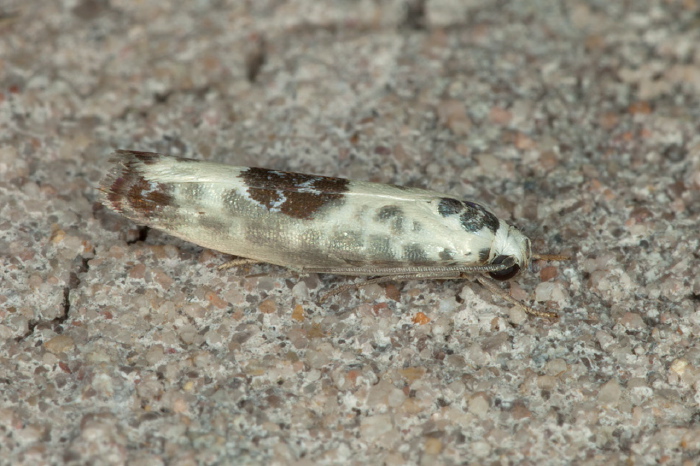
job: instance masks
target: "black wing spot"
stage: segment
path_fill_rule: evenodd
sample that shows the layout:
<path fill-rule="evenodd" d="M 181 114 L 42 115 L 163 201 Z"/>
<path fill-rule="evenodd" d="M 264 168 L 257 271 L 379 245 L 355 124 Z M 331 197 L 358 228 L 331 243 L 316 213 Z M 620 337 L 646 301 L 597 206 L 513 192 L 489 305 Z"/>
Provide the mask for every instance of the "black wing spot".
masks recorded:
<path fill-rule="evenodd" d="M 424 263 L 428 262 L 428 257 L 424 249 L 418 244 L 413 243 L 405 246 L 404 245 L 403 252 L 405 260 L 411 263 L 416 264 Z"/>
<path fill-rule="evenodd" d="M 483 263 L 487 262 L 490 256 L 490 252 L 491 252 L 490 248 L 484 248 L 479 251 L 479 261 Z"/>
<path fill-rule="evenodd" d="M 454 259 L 456 255 L 455 251 L 447 249 L 443 249 L 439 254 L 440 259 L 444 261 L 449 261 L 454 260 Z"/>
<path fill-rule="evenodd" d="M 465 208 L 462 202 L 456 199 L 450 198 L 441 198 L 438 205 L 438 211 L 441 216 L 446 217 L 451 215 L 455 215 L 461 212 Z"/>
<path fill-rule="evenodd" d="M 388 205 L 380 208 L 375 216 L 376 220 L 382 223 L 390 223 L 390 228 L 394 234 L 399 234 L 403 233 L 405 220 L 405 215 L 403 211 L 400 207 L 392 205 Z"/>
<path fill-rule="evenodd" d="M 497 217 L 480 204 L 467 201 L 465 203 L 466 211 L 461 217 L 469 216 L 474 219 L 474 223 L 480 224 L 479 230 L 485 226 L 495 234 L 501 224 Z"/>

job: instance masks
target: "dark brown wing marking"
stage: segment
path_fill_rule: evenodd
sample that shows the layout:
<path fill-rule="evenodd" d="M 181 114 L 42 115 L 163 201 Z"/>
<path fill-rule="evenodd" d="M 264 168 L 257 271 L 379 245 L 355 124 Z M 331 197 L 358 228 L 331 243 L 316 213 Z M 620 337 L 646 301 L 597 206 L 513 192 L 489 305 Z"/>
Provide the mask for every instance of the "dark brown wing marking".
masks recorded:
<path fill-rule="evenodd" d="M 320 209 L 330 204 L 335 205 L 342 201 L 344 194 L 348 191 L 350 181 L 345 179 L 271 170 L 260 168 L 250 168 L 243 171 L 240 176 L 248 187 L 247 192 L 252 199 L 269 209 L 279 209 L 279 212 L 290 217 L 300 219 L 312 219 Z"/>

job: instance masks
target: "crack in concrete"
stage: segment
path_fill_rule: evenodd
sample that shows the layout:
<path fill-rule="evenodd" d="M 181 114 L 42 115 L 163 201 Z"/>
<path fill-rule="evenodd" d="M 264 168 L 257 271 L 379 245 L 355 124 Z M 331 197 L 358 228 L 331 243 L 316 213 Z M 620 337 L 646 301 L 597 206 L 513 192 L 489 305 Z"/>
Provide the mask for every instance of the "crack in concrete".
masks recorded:
<path fill-rule="evenodd" d="M 22 342 L 32 336 L 37 326 L 42 325 L 53 326 L 57 334 L 61 334 L 63 331 L 62 324 L 69 318 L 71 309 L 71 302 L 70 295 L 71 291 L 77 289 L 81 283 L 80 275 L 84 274 L 89 270 L 88 259 L 79 254 L 74 261 L 74 271 L 70 272 L 68 283 L 63 289 L 62 313 L 53 319 L 47 320 L 35 319 L 29 321 L 27 331 L 23 334 L 15 338 L 16 343 Z"/>

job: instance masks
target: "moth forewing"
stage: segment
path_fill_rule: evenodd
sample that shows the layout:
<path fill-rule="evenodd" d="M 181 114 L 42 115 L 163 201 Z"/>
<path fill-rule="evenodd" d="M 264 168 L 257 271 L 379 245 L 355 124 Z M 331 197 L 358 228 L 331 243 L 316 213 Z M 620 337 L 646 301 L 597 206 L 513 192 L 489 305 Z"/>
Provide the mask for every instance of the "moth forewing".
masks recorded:
<path fill-rule="evenodd" d="M 531 261 L 530 239 L 480 204 L 427 190 L 251 167 L 236 167 L 146 152 L 117 151 L 111 160 L 116 164 L 101 185 L 102 203 L 132 220 L 202 246 L 246 259 L 284 266 L 297 271 L 363 276 L 379 276 L 380 280 L 421 278 L 444 279 L 489 275 L 498 280 L 509 279 Z M 550 316 L 523 305 L 530 314 Z"/>

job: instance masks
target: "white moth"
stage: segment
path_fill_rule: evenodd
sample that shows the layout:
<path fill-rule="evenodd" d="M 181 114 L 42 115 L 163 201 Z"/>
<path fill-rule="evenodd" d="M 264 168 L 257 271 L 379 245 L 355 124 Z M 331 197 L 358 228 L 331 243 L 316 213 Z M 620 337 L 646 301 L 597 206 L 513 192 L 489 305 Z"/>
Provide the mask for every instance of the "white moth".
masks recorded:
<path fill-rule="evenodd" d="M 168 156 L 156 153 L 119 150 L 113 156 L 114 168 L 101 184 L 102 203 L 137 223 L 158 229 L 201 246 L 255 261 L 281 265 L 303 273 L 327 273 L 358 276 L 377 276 L 371 283 L 393 280 L 474 278 L 487 288 L 536 316 L 556 318 L 556 313 L 535 310 L 516 300 L 487 278 L 486 274 L 497 280 L 507 280 L 529 265 L 531 259 L 564 260 L 564 256 L 532 255 L 529 238 L 479 204 L 421 189 L 248 167 L 238 167 Z"/>

